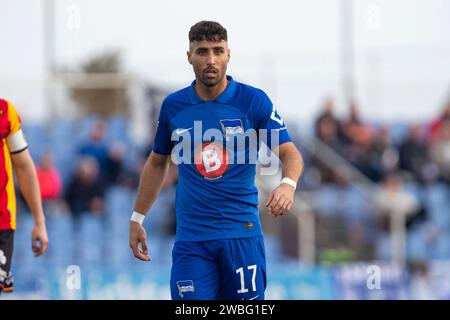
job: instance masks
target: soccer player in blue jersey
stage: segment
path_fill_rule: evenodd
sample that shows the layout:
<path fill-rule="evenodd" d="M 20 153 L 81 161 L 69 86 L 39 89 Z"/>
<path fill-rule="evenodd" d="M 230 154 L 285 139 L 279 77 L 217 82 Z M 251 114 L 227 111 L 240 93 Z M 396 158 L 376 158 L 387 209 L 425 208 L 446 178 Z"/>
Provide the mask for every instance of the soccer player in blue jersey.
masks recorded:
<path fill-rule="evenodd" d="M 292 142 L 284 123 L 267 95 L 261 90 L 236 81 L 226 74 L 230 53 L 227 42 L 227 31 L 218 22 L 202 21 L 191 27 L 189 34 L 189 49 L 187 57 L 195 72 L 195 79 L 191 85 L 167 96 L 162 104 L 153 149 L 144 167 L 130 225 L 130 246 L 135 257 L 141 260 L 149 261 L 146 232 L 141 223 L 161 189 L 171 160 L 178 165 L 179 179 L 176 198 L 176 238 L 172 253 L 171 290 L 172 299 L 225 299 L 230 300 L 263 299 L 266 286 L 266 268 L 264 242 L 258 212 L 258 193 L 254 182 L 256 171 L 256 154 L 263 141 L 278 157 L 282 164 L 282 181 L 267 197 L 265 204 L 271 214 L 276 217 L 287 213 L 293 205 L 295 188 L 303 169 L 303 159 Z"/>

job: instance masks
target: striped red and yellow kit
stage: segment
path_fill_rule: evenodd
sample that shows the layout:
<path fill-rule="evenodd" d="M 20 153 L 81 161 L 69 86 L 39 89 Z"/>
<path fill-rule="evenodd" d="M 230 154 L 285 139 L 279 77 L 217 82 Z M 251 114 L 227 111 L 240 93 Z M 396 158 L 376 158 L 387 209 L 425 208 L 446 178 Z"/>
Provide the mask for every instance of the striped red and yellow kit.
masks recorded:
<path fill-rule="evenodd" d="M 15 196 L 13 176 L 10 152 L 6 139 L 21 129 L 21 119 L 12 104 L 6 100 L 0 99 L 0 133 L 1 137 L 0 142 L 0 230 L 16 229 L 16 200 Z"/>

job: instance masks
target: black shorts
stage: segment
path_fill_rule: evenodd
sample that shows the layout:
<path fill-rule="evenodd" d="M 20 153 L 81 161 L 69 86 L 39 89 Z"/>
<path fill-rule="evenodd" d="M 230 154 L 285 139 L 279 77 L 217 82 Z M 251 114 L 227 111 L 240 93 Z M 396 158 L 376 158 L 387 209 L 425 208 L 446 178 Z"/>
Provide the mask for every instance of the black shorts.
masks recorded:
<path fill-rule="evenodd" d="M 0 294 L 2 291 L 7 292 L 13 291 L 13 278 L 11 272 L 11 261 L 13 252 L 14 230 L 0 230 Z"/>

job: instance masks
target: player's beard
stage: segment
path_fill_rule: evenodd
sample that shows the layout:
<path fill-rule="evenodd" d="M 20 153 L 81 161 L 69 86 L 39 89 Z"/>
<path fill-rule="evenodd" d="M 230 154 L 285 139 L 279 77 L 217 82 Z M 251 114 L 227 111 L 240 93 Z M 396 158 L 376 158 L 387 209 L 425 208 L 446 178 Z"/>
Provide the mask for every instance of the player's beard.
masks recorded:
<path fill-rule="evenodd" d="M 210 88 L 218 85 L 224 78 L 226 73 L 225 71 L 227 70 L 222 70 L 215 68 L 217 72 L 215 77 L 211 79 L 212 78 L 208 78 L 207 74 L 203 71 L 195 71 L 196 76 L 199 81 L 206 87 Z"/>

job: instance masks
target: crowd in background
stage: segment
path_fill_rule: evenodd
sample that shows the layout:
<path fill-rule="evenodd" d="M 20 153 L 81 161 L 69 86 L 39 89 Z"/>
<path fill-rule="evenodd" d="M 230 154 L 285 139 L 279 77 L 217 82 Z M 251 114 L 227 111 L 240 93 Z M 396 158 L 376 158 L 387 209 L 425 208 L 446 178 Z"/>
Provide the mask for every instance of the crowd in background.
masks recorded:
<path fill-rule="evenodd" d="M 373 199 L 378 214 L 375 219 L 379 229 L 389 232 L 390 215 L 393 211 L 405 214 L 408 228 L 416 223 L 427 220 L 427 209 L 421 200 L 406 190 L 405 185 L 412 182 L 424 186 L 436 183 L 443 183 L 450 187 L 450 99 L 446 104 L 441 114 L 429 122 L 409 124 L 405 134 L 400 137 L 392 134 L 392 126 L 378 125 L 364 121 L 355 103 L 351 106 L 347 117 L 336 116 L 334 99 L 328 98 L 319 110 L 314 125 L 314 134 L 318 139 L 360 172 L 379 188 Z M 41 153 L 40 158 L 35 159 L 44 207 L 47 215 L 69 214 L 76 218 L 85 213 L 104 217 L 107 213 L 105 198 L 112 187 L 121 187 L 135 192 L 138 188 L 140 173 L 150 151 L 150 144 L 144 147 L 132 163 L 125 161 L 129 154 L 128 147 L 124 141 L 113 141 L 105 139 L 108 128 L 108 120 L 96 119 L 90 128 L 89 134 L 77 144 L 73 155 L 75 159 L 68 176 L 64 179 L 54 160 L 56 150 L 47 150 Z M 305 171 L 315 171 L 319 173 L 318 186 L 331 185 L 341 188 L 354 184 L 339 167 L 331 161 L 314 156 L 305 158 Z M 372 258 L 361 244 L 367 232 L 365 222 L 347 221 L 344 233 L 353 240 L 355 249 L 361 247 L 362 253 L 359 258 Z M 172 165 L 164 186 L 168 191 L 167 202 L 174 203 L 174 192 L 177 179 L 177 169 Z M 164 205 L 171 214 L 161 213 L 161 224 L 170 225 L 173 234 L 174 207 Z M 332 230 L 324 231 L 339 236 L 339 224 L 332 221 Z M 336 243 L 336 239 L 332 239 L 329 243 Z M 306 181 L 299 184 L 305 187 Z"/>
<path fill-rule="evenodd" d="M 72 155 L 76 160 L 68 179 L 64 181 L 59 167 L 55 164 L 54 153 L 58 150 L 45 150 L 39 159 L 35 159 L 38 179 L 40 186 L 41 195 L 45 211 L 48 215 L 71 214 L 75 217 L 83 213 L 101 215 L 105 214 L 105 195 L 111 187 L 118 186 L 134 190 L 138 187 L 140 173 L 145 162 L 148 151 L 144 150 L 139 154 L 135 165 L 129 166 L 124 162 L 127 155 L 127 147 L 122 141 L 115 141 L 108 144 L 105 138 L 105 134 L 108 129 L 107 121 L 98 118 L 93 124 L 87 139 L 77 146 L 76 152 Z M 21 205 L 27 206 L 23 200 Z"/>
<path fill-rule="evenodd" d="M 450 99 L 447 103 L 442 113 L 430 122 L 410 124 L 406 136 L 400 141 L 395 141 L 388 126 L 378 126 L 365 122 L 359 114 L 356 104 L 351 105 L 348 117 L 340 120 L 334 113 L 334 103 L 332 99 L 327 99 L 324 104 L 323 109 L 315 122 L 315 135 L 322 141 L 352 164 L 371 180 L 377 183 L 382 182 L 388 177 L 394 174 L 401 174 L 406 180 L 413 180 L 423 184 L 442 181 L 450 185 Z M 330 168 L 316 159 L 314 164 L 319 168 L 321 175 L 321 181 L 325 183 L 342 183 L 342 177 L 339 172 Z"/>
<path fill-rule="evenodd" d="M 348 241 L 355 251 L 364 246 L 365 240 L 369 239 L 370 245 L 364 248 L 363 255 L 380 245 L 380 238 L 388 239 L 393 227 L 393 215 L 403 215 L 407 232 L 416 227 L 425 226 L 429 237 L 439 241 L 446 241 L 438 237 L 439 229 L 445 233 L 446 225 L 426 224 L 430 218 L 430 203 L 422 192 L 431 186 L 442 186 L 447 189 L 443 198 L 449 199 L 450 183 L 450 98 L 446 103 L 441 113 L 433 119 L 417 123 L 403 124 L 399 127 L 371 123 L 364 120 L 359 112 L 358 106 L 354 103 L 350 106 L 348 117 L 337 117 L 333 99 L 327 98 L 314 124 L 314 133 L 320 142 L 345 160 L 345 162 L 369 179 L 365 184 L 366 190 L 370 190 L 370 196 L 363 197 L 374 208 L 369 220 L 359 222 L 354 219 L 347 219 L 344 223 Z M 342 166 L 331 163 L 325 159 L 313 154 L 306 169 L 317 172 L 315 186 L 319 189 L 329 185 L 344 189 L 361 182 L 351 181 Z M 332 221 L 333 228 L 327 232 L 336 236 L 328 244 L 338 242 L 339 226 L 338 221 Z M 378 239 L 370 230 L 374 225 L 377 229 Z M 439 212 L 442 217 L 449 214 L 445 210 Z M 371 253 L 368 258 L 376 258 L 377 254 Z M 450 201 L 443 199 L 446 203 L 446 209 L 450 205 Z M 318 238 L 322 234 L 319 229 Z M 447 257 L 450 252 L 445 252 Z M 335 210 L 339 210 L 338 204 Z"/>

